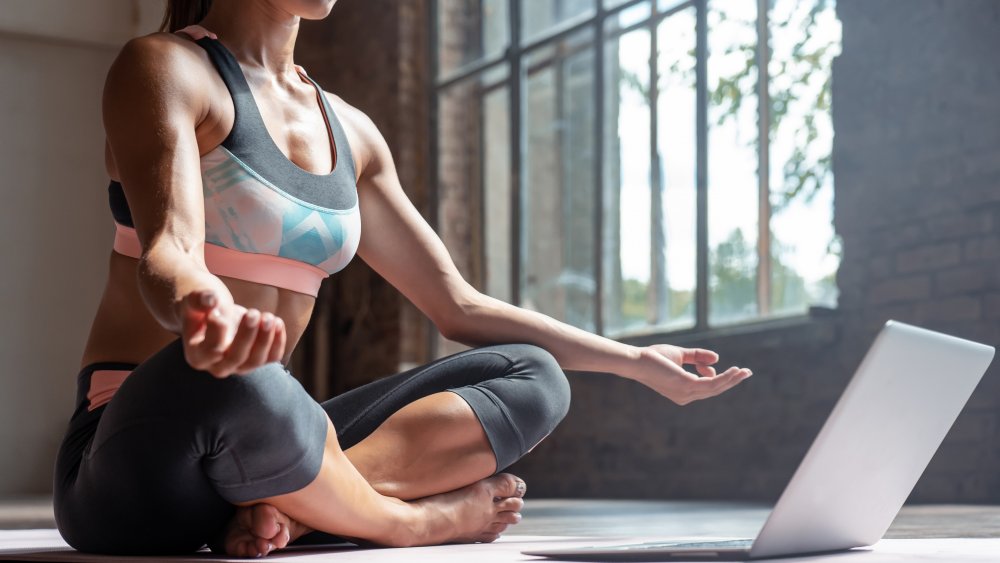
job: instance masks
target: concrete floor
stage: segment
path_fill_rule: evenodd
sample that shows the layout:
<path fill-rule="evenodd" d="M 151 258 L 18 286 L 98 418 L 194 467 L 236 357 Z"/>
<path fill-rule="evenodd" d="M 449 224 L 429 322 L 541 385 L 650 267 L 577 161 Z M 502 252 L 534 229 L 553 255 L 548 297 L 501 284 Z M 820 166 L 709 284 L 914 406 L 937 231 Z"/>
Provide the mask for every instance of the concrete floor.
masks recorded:
<path fill-rule="evenodd" d="M 703 501 L 661 501 L 532 499 L 528 498 L 522 523 L 508 530 L 507 535 L 616 537 L 625 536 L 719 536 L 754 537 L 770 512 L 767 505 Z M 970 538 L 1000 538 L 1000 506 L 944 505 L 916 505 L 904 507 L 887 533 L 885 538 L 908 539 L 959 537 Z M 0 500 L 0 529 L 26 529 L 55 528 L 50 500 L 45 497 Z"/>

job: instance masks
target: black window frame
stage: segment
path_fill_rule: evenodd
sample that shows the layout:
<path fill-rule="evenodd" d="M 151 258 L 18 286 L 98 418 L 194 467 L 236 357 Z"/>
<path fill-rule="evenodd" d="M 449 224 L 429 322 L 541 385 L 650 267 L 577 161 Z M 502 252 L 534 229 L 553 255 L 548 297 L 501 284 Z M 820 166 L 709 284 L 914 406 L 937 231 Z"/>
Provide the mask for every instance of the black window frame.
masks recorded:
<path fill-rule="evenodd" d="M 726 327 L 770 323 L 777 319 L 771 315 L 771 257 L 770 142 L 770 78 L 768 69 L 770 56 L 769 0 L 757 0 L 757 39 L 755 54 L 757 70 L 758 201 L 756 286 L 758 314 L 747 320 L 717 326 L 709 323 L 708 153 L 708 0 L 685 0 L 663 10 L 659 0 L 626 0 L 612 7 L 605 7 L 605 0 L 596 0 L 594 9 L 585 14 L 569 19 L 522 43 L 521 0 L 507 0 L 509 42 L 504 52 L 465 64 L 444 76 L 439 76 L 438 55 L 439 33 L 438 0 L 430 0 L 429 5 L 430 92 L 431 146 L 430 178 L 431 192 L 430 223 L 437 229 L 439 171 L 438 152 L 439 117 L 438 106 L 439 95 L 452 85 L 502 67 L 506 67 L 506 77 L 490 87 L 508 87 L 510 112 L 511 218 L 510 275 L 511 303 L 521 305 L 522 186 L 526 175 L 524 166 L 527 141 L 524 136 L 525 71 L 522 62 L 528 53 L 560 41 L 589 28 L 592 32 L 595 67 L 594 93 L 595 100 L 594 147 L 603 147 L 605 131 L 604 45 L 607 39 L 645 28 L 650 32 L 651 41 L 649 102 L 652 162 L 650 184 L 654 209 L 662 191 L 662 181 L 658 165 L 657 107 L 659 70 L 658 63 L 657 28 L 663 20 L 680 11 L 693 8 L 696 14 L 695 83 L 696 109 L 696 160 L 695 164 L 696 198 L 696 271 L 693 327 L 677 330 L 662 330 L 653 326 L 638 338 L 661 334 L 680 335 L 702 333 Z M 604 153 L 598 149 L 600 156 L 593 161 L 595 197 L 593 224 L 596 231 L 594 248 L 595 312 L 595 333 L 605 335 L 604 309 L 603 202 L 605 192 Z M 609 27 L 608 22 L 623 12 L 647 2 L 651 10 L 647 18 L 626 27 Z M 809 316 L 811 308 L 801 313 L 777 318 L 783 323 L 792 318 Z M 650 290 L 655 291 L 660 284 L 650 283 Z M 651 221 L 651 229 L 657 229 L 656 221 Z M 654 267 L 650 276 L 658 275 Z M 486 201 L 481 193 L 478 201 Z"/>

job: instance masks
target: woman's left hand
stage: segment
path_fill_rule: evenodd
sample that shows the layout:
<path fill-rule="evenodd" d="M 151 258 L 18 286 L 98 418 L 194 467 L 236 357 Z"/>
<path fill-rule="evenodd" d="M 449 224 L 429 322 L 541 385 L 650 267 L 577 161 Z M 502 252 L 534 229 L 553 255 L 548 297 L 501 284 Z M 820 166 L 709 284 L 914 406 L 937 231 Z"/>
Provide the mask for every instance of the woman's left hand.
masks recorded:
<path fill-rule="evenodd" d="M 719 360 L 718 354 L 710 350 L 682 348 L 665 344 L 657 344 L 640 349 L 639 359 L 631 364 L 628 373 L 623 373 L 626 377 L 636 380 L 671 400 L 679 405 L 685 405 L 694 401 L 716 396 L 730 389 L 752 375 L 751 369 L 732 367 L 721 373 L 716 373 L 714 366 Z M 693 365 L 697 374 L 684 370 L 683 365 Z"/>

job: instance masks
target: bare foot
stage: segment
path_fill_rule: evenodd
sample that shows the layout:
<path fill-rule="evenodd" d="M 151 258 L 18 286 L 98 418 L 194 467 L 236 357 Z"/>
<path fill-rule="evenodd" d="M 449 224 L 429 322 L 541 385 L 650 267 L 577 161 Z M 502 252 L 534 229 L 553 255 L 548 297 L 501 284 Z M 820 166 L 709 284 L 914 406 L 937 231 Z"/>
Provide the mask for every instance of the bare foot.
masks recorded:
<path fill-rule="evenodd" d="M 450 543 L 494 542 L 510 525 L 520 523 L 526 487 L 524 481 L 510 474 L 500 474 L 454 491 L 424 498 L 412 502 L 423 507 L 428 515 L 426 539 L 418 545 Z M 312 530 L 290 518 L 272 505 L 262 503 L 238 508 L 236 514 L 221 537 L 210 545 L 212 551 L 238 557 L 263 557 L 275 550 L 283 548 L 296 539 Z M 370 544 L 363 539 L 344 538 L 362 544 Z"/>
<path fill-rule="evenodd" d="M 254 505 L 237 507 L 237 511 L 221 538 L 209 545 L 212 551 L 238 557 L 262 557 L 277 549 L 281 549 L 310 530 L 287 516 L 272 505 L 262 503 Z"/>
<path fill-rule="evenodd" d="M 417 500 L 415 504 L 423 505 L 430 515 L 429 522 L 428 541 L 421 544 L 494 542 L 508 526 L 519 523 L 524 502 L 522 498 L 526 491 L 526 484 L 519 478 L 510 474 L 502 473 L 457 490 Z"/>

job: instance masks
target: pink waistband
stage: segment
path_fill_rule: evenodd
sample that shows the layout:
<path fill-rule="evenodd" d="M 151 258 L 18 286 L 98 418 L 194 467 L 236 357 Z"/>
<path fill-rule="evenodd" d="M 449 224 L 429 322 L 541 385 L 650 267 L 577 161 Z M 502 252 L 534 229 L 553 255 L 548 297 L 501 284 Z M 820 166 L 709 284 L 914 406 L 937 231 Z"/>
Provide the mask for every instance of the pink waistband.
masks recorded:
<path fill-rule="evenodd" d="M 92 411 L 108 403 L 127 376 L 131 373 L 131 370 L 94 370 L 91 375 L 90 386 L 87 394 L 87 398 L 89 402 L 88 411 Z"/>
<path fill-rule="evenodd" d="M 320 268 L 303 262 L 282 257 L 235 250 L 206 242 L 204 246 L 204 257 L 206 266 L 213 274 L 286 289 L 316 297 L 322 281 L 328 274 Z M 117 253 L 134 258 L 141 257 L 141 246 L 135 229 L 116 223 L 114 249 Z"/>

